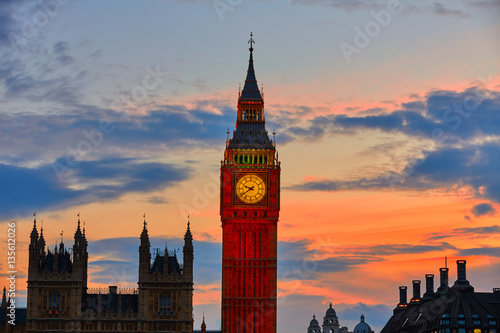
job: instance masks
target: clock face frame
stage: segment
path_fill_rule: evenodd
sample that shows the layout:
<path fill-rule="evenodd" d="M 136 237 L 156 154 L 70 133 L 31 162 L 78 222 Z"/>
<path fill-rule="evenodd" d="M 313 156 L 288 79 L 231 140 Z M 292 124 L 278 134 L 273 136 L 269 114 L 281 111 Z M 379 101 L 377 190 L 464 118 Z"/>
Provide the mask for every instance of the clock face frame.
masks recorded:
<path fill-rule="evenodd" d="M 263 199 L 266 197 L 267 191 L 266 177 L 264 175 L 252 173 L 245 174 L 236 175 L 235 196 L 237 204 L 238 202 L 246 204 L 255 204 L 262 203 Z"/>

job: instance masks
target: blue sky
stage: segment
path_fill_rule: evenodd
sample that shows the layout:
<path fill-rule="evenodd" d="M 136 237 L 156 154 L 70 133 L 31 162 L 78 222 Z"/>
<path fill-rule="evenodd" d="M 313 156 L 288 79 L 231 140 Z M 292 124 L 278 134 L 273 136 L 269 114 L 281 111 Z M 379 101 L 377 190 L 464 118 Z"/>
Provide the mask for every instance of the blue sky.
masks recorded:
<path fill-rule="evenodd" d="M 254 32 L 256 76 L 263 86 L 268 133 L 275 129 L 282 173 L 279 263 L 279 332 L 305 330 L 314 312 L 320 317 L 332 301 L 342 324 L 352 329 L 362 313 L 377 332 L 389 318 L 398 296 L 398 286 L 438 271 L 445 257 L 467 259 L 471 283 L 479 290 L 491 290 L 500 271 L 499 225 L 500 183 L 497 172 L 500 162 L 500 45 L 499 0 L 426 1 L 395 1 L 393 8 L 383 1 L 345 0 L 84 1 L 0 1 L 0 222 L 17 221 L 19 246 L 27 242 L 33 211 L 39 212 L 49 244 L 54 244 L 61 230 L 74 231 L 77 211 L 86 221 L 90 247 L 91 284 L 105 286 L 114 282 L 128 288 L 135 285 L 138 238 L 146 211 L 153 239 L 162 247 L 166 238 L 177 244 L 184 232 L 189 212 L 195 239 L 195 327 L 204 311 L 209 328 L 220 326 L 220 231 L 218 173 L 228 129 L 234 130 L 238 85 L 244 80 L 248 59 L 248 34 Z M 26 252 L 19 252 L 20 271 L 25 271 Z"/>

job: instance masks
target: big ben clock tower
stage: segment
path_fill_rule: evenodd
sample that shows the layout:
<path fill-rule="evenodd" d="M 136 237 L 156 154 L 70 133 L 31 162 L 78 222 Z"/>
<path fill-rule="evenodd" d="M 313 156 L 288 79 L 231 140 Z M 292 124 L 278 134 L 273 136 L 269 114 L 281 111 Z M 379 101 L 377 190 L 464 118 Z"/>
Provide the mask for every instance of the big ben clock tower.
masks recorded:
<path fill-rule="evenodd" d="M 236 128 L 231 139 L 227 140 L 224 159 L 221 163 L 221 205 L 220 210 L 223 233 L 222 286 L 222 332 L 227 333 L 276 333 L 277 257 L 277 227 L 280 205 L 280 163 L 277 159 L 275 144 L 270 138 L 265 127 L 264 101 L 257 84 L 253 62 L 253 47 L 254 41 L 251 34 L 249 64 L 245 83 L 238 100 Z"/>

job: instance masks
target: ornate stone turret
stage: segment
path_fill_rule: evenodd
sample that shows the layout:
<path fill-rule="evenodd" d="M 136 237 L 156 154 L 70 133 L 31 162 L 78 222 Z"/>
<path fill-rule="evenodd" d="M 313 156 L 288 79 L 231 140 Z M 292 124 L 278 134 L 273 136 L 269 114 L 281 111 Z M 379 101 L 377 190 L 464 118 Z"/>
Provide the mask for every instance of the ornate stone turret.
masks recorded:
<path fill-rule="evenodd" d="M 191 332 L 193 328 L 192 313 L 193 269 L 193 241 L 189 226 L 185 236 L 184 255 L 184 269 L 182 269 L 177 258 L 177 250 L 169 250 L 166 244 L 164 252 L 157 247 L 151 255 L 151 247 L 146 220 L 144 215 L 143 229 L 140 238 L 139 254 L 138 311 L 139 315 L 144 321 L 141 325 L 142 329 L 158 329 L 148 324 L 152 321 L 158 319 L 175 321 L 175 325 L 168 326 L 173 331 Z"/>
<path fill-rule="evenodd" d="M 307 330 L 307 333 L 321 333 L 321 328 L 318 321 L 317 320 L 315 315 L 314 313 L 313 318 L 310 322 L 310 324 Z"/>
<path fill-rule="evenodd" d="M 193 274 L 193 263 L 194 257 L 193 238 L 190 230 L 190 226 L 189 217 L 188 218 L 187 229 L 184 237 L 183 258 L 183 274 L 190 276 L 194 275 Z"/>
<path fill-rule="evenodd" d="M 6 288 L 4 285 L 3 292 L 1 307 L 3 308 L 6 308 L 7 306 L 6 292 Z"/>
<path fill-rule="evenodd" d="M 143 229 L 140 237 L 139 258 L 139 281 L 146 279 L 149 275 L 151 258 L 150 249 L 150 244 L 148 232 L 147 227 L 147 223 L 145 217 L 145 213 L 144 216 Z"/>
<path fill-rule="evenodd" d="M 87 287 L 87 277 L 88 257 L 88 253 L 87 249 L 88 247 L 88 243 L 84 234 L 80 228 L 80 214 L 78 212 L 77 228 L 74 235 L 73 256 L 73 273 L 77 279 L 81 280 L 84 291 Z"/>
<path fill-rule="evenodd" d="M 36 213 L 33 213 L 34 217 L 33 226 L 30 236 L 29 253 L 29 259 L 28 270 L 32 275 L 38 273 L 39 267 L 39 262 L 40 258 L 39 253 L 39 235 L 37 230 L 36 221 Z"/>
<path fill-rule="evenodd" d="M 339 321 L 335 311 L 332 307 L 332 303 L 330 303 L 323 321 L 323 332 L 334 333 L 338 333 L 340 328 Z"/>
<path fill-rule="evenodd" d="M 201 326 L 201 333 L 206 333 L 206 325 L 204 319 L 204 312 L 203 314 L 203 318 Z"/>

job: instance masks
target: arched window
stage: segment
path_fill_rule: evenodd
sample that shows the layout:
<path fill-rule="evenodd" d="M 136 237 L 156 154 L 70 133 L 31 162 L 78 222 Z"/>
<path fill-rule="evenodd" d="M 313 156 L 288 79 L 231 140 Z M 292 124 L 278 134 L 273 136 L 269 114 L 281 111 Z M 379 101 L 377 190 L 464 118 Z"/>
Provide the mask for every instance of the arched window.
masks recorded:
<path fill-rule="evenodd" d="M 248 156 L 249 155 L 245 155 L 244 159 L 244 163 L 247 164 L 248 164 L 248 159 L 249 161 Z"/>
<path fill-rule="evenodd" d="M 267 156 L 264 156 L 264 164 L 268 164 L 268 160 Z"/>
<path fill-rule="evenodd" d="M 255 138 L 254 143 L 257 144 L 258 144 L 258 140 L 259 139 Z"/>
<path fill-rule="evenodd" d="M 170 315 L 171 313 L 171 306 L 172 300 L 170 294 L 171 293 L 163 293 L 160 295 L 159 310 L 158 308 L 160 315 Z"/>
<path fill-rule="evenodd" d="M 248 144 L 248 139 L 245 138 L 244 142 L 246 143 L 244 144 Z"/>
<path fill-rule="evenodd" d="M 259 158 L 259 164 L 262 164 L 263 160 L 262 159 L 262 155 L 260 155 Z"/>
<path fill-rule="evenodd" d="M 242 110 L 242 121 L 246 120 L 245 119 L 245 110 Z"/>
<path fill-rule="evenodd" d="M 243 157 L 241 154 L 239 157 L 239 164 L 242 164 L 243 162 Z"/>
<path fill-rule="evenodd" d="M 49 295 L 49 310 L 53 313 L 52 311 L 59 311 L 60 307 L 60 296 L 59 292 L 55 291 L 52 291 Z"/>

